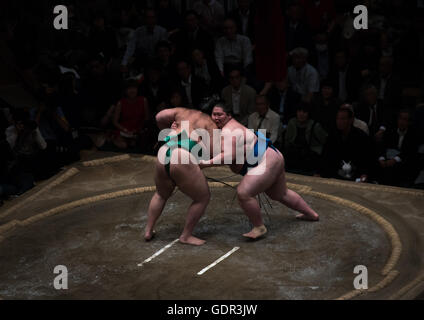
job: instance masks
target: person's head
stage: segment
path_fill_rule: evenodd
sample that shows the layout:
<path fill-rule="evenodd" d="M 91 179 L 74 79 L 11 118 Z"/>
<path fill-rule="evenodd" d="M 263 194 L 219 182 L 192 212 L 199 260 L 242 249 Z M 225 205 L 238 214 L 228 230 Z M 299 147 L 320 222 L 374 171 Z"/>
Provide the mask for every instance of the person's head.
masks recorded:
<path fill-rule="evenodd" d="M 98 57 L 94 57 L 89 61 L 88 66 L 90 74 L 94 77 L 97 78 L 104 76 L 106 73 L 106 66 L 102 58 Z"/>
<path fill-rule="evenodd" d="M 321 33 L 316 34 L 315 39 L 315 45 L 316 49 L 318 52 L 322 52 L 328 50 L 328 37 L 327 33 L 323 32 L 319 32 Z"/>
<path fill-rule="evenodd" d="M 159 0 L 159 8 L 162 9 L 168 9 L 170 6 L 170 1 L 168 0 Z"/>
<path fill-rule="evenodd" d="M 129 80 L 126 82 L 125 89 L 125 93 L 127 98 L 131 99 L 135 99 L 138 95 L 138 82 L 135 80 Z"/>
<path fill-rule="evenodd" d="M 183 106 L 183 97 L 180 91 L 175 91 L 171 94 L 170 99 L 170 103 L 171 107 L 178 108 Z"/>
<path fill-rule="evenodd" d="M 201 49 L 197 48 L 195 48 L 192 52 L 192 59 L 195 64 L 201 66 L 204 62 L 205 60 L 204 53 Z"/>
<path fill-rule="evenodd" d="M 105 19 L 104 14 L 99 12 L 100 13 L 96 13 L 93 18 L 93 25 L 96 29 L 100 30 L 104 30 L 105 26 Z"/>
<path fill-rule="evenodd" d="M 398 129 L 399 129 L 403 131 L 407 130 L 409 128 L 411 121 L 411 114 L 410 110 L 406 109 L 403 109 L 399 112 L 397 121 Z"/>
<path fill-rule="evenodd" d="M 269 110 L 270 104 L 268 97 L 265 95 L 257 95 L 255 101 L 256 110 L 260 116 L 265 116 Z"/>
<path fill-rule="evenodd" d="M 231 40 L 235 38 L 237 34 L 237 26 L 234 20 L 230 18 L 226 18 L 228 19 L 225 19 L 223 27 L 224 29 L 224 33 L 227 38 Z"/>
<path fill-rule="evenodd" d="M 300 4 L 293 2 L 289 7 L 287 12 L 288 14 L 289 19 L 293 22 L 298 22 L 301 20 L 302 16 L 303 10 Z"/>
<path fill-rule="evenodd" d="M 326 100 L 328 100 L 333 97 L 334 91 L 334 86 L 332 82 L 326 79 L 321 82 L 321 91 L 322 97 Z"/>
<path fill-rule="evenodd" d="M 335 64 L 338 69 L 344 69 L 346 66 L 348 61 L 347 60 L 347 55 L 345 51 L 341 50 L 337 52 L 336 51 L 335 58 Z"/>
<path fill-rule="evenodd" d="M 154 64 L 147 68 L 147 79 L 149 83 L 153 84 L 157 84 L 159 81 L 161 77 L 161 73 L 162 71 L 160 67 L 158 65 Z"/>
<path fill-rule="evenodd" d="M 369 106 L 373 106 L 377 103 L 378 97 L 378 91 L 376 87 L 372 85 L 367 85 L 363 90 L 363 95 L 362 97 L 364 102 Z"/>
<path fill-rule="evenodd" d="M 293 65 L 296 69 L 300 69 L 304 67 L 306 65 L 308 57 L 309 54 L 307 49 L 298 47 L 300 48 L 293 49 L 291 53 Z"/>
<path fill-rule="evenodd" d="M 12 119 L 14 124 L 16 128 L 19 132 L 23 131 L 27 128 L 27 124 L 28 124 L 30 120 L 30 116 L 28 111 L 24 109 L 12 109 L 11 115 L 12 113 Z"/>
<path fill-rule="evenodd" d="M 392 57 L 383 57 L 380 59 L 379 66 L 380 75 L 384 77 L 390 76 L 393 70 L 393 65 L 394 61 Z"/>
<path fill-rule="evenodd" d="M 244 12 L 248 11 L 250 7 L 250 3 L 249 0 L 237 0 L 238 7 L 240 11 Z"/>
<path fill-rule="evenodd" d="M 354 119 L 354 114 L 352 110 L 348 107 L 344 105 L 338 110 L 336 118 L 336 126 L 338 130 L 345 133 L 350 131 L 353 125 Z"/>
<path fill-rule="evenodd" d="M 242 80 L 241 70 L 236 68 L 232 69 L 234 70 L 230 70 L 229 74 L 228 72 L 228 77 L 230 84 L 233 88 L 237 90 L 240 88 Z"/>
<path fill-rule="evenodd" d="M 196 30 L 199 26 L 199 17 L 197 13 L 193 10 L 190 10 L 186 12 L 184 18 L 185 26 L 188 31 L 192 31 Z"/>
<path fill-rule="evenodd" d="M 177 72 L 181 80 L 187 81 L 189 78 L 191 74 L 191 68 L 190 64 L 186 61 L 182 60 L 183 61 L 178 62 L 177 67 Z"/>
<path fill-rule="evenodd" d="M 160 61 L 164 62 L 168 62 L 172 52 L 172 48 L 169 42 L 165 41 L 160 41 L 156 46 L 156 54 Z"/>
<path fill-rule="evenodd" d="M 212 110 L 212 116 L 211 114 L 212 119 L 215 123 L 219 129 L 222 129 L 232 118 L 231 112 L 230 112 L 228 107 L 222 102 L 218 102 L 220 103 L 216 103 Z"/>
<path fill-rule="evenodd" d="M 154 9 L 146 9 L 144 16 L 145 25 L 148 27 L 154 27 L 156 24 L 156 14 Z"/>
<path fill-rule="evenodd" d="M 305 123 L 309 120 L 310 112 L 310 106 L 309 104 L 305 102 L 301 102 L 298 106 L 296 112 L 296 118 L 301 124 Z"/>

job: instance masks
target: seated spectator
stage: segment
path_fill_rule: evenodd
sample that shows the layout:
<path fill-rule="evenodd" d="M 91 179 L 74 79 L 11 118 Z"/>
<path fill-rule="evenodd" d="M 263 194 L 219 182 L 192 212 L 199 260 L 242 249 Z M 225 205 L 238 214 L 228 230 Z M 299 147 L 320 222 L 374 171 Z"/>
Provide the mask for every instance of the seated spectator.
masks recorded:
<path fill-rule="evenodd" d="M 158 2 L 157 15 L 157 20 L 159 25 L 163 27 L 171 34 L 175 33 L 181 25 L 180 16 L 175 8 L 171 5 L 170 0 L 159 0 Z"/>
<path fill-rule="evenodd" d="M 180 91 L 176 90 L 177 91 L 172 92 L 170 96 L 168 107 L 169 108 L 179 108 L 184 107 L 183 102 L 183 95 Z"/>
<path fill-rule="evenodd" d="M 145 25 L 136 29 L 131 36 L 129 42 L 128 42 L 126 51 L 121 64 L 123 73 L 128 71 L 128 66 L 134 56 L 137 60 L 135 64 L 136 68 L 144 67 L 146 62 L 154 58 L 155 48 L 159 41 L 166 41 L 168 37 L 166 29 L 156 24 L 156 15 L 155 11 L 151 9 L 147 9 L 145 12 Z"/>
<path fill-rule="evenodd" d="M 232 111 L 233 118 L 239 122 L 244 125 L 248 125 L 248 119 L 249 115 L 255 111 L 256 99 L 256 91 L 249 86 L 243 83 L 241 72 L 239 69 L 233 69 L 229 74 L 229 79 L 230 85 L 226 87 L 222 90 L 221 97 L 225 103 L 228 108 Z"/>
<path fill-rule="evenodd" d="M 200 49 L 193 49 L 192 56 L 194 73 L 197 77 L 201 78 L 210 89 L 210 93 L 220 93 L 223 87 L 224 79 L 223 79 L 215 62 L 213 59 L 206 59 L 204 52 Z"/>
<path fill-rule="evenodd" d="M 297 113 L 296 118 L 291 119 L 288 124 L 285 135 L 284 148 L 284 153 L 286 161 L 287 170 L 297 172 L 302 171 L 300 172 L 311 174 L 316 174 L 320 167 L 320 160 L 328 134 L 317 121 L 311 119 L 310 116 L 311 109 L 309 105 L 305 103 L 301 103 L 297 109 Z"/>
<path fill-rule="evenodd" d="M 384 108 L 381 101 L 378 101 L 378 92 L 377 88 L 372 85 L 367 85 L 363 90 L 361 96 L 361 100 L 355 107 L 355 113 L 358 118 L 363 121 L 367 124 L 370 132 L 371 137 L 375 138 L 377 142 L 381 142 L 383 136 L 386 129 L 393 126 L 393 110 Z"/>
<path fill-rule="evenodd" d="M 90 58 L 87 67 L 88 74 L 83 80 L 81 90 L 81 98 L 83 102 L 82 113 L 82 126 L 95 127 L 103 127 L 110 123 L 111 118 L 107 117 L 108 113 L 120 98 L 122 85 L 120 77 L 116 77 L 113 73 L 108 72 L 106 63 L 102 57 L 97 55 Z"/>
<path fill-rule="evenodd" d="M 237 0 L 237 8 L 229 13 L 227 16 L 235 21 L 240 34 L 245 36 L 249 38 L 252 43 L 254 43 L 255 27 L 255 11 L 248 0 Z"/>
<path fill-rule="evenodd" d="M 47 149 L 47 144 L 41 134 L 36 122 L 30 120 L 30 116 L 28 112 L 24 110 L 14 110 L 13 116 L 14 124 L 6 129 L 6 139 L 15 157 L 16 161 L 15 165 L 19 166 L 21 172 L 25 172 L 30 174 L 37 179 L 45 177 L 43 163 L 43 156 L 42 151 Z"/>
<path fill-rule="evenodd" d="M 163 71 L 164 75 L 165 76 L 171 81 L 175 80 L 177 76 L 175 70 L 175 58 L 173 54 L 173 49 L 171 44 L 167 41 L 161 41 L 157 44 L 156 49 L 156 64 L 160 66 Z"/>
<path fill-rule="evenodd" d="M 329 77 L 328 77 L 334 85 L 335 96 L 342 102 L 352 103 L 358 99 L 359 93 L 359 89 L 361 82 L 361 76 L 356 66 L 348 60 L 347 53 L 342 50 L 335 53 L 334 65 L 332 66 Z"/>
<path fill-rule="evenodd" d="M 314 34 L 320 30 L 324 30 L 328 31 L 336 15 L 336 13 L 333 0 L 301 0 L 300 2 L 304 8 L 306 21 Z"/>
<path fill-rule="evenodd" d="M 312 33 L 310 29 L 307 24 L 303 22 L 303 9 L 301 5 L 293 0 L 289 6 L 287 12 L 288 19 L 284 20 L 286 21 L 285 31 L 286 29 L 286 44 L 287 52 L 290 52 L 296 48 L 302 47 L 308 50 L 312 50 Z"/>
<path fill-rule="evenodd" d="M 193 8 L 201 18 L 201 23 L 205 29 L 212 34 L 218 34 L 221 32 L 222 24 L 224 20 L 225 16 L 225 11 L 223 6 L 216 0 L 199 0 L 194 3 Z"/>
<path fill-rule="evenodd" d="M 165 77 L 162 77 L 162 70 L 158 65 L 152 64 L 146 68 L 146 76 L 141 86 L 141 94 L 147 99 L 149 107 L 149 112 L 153 117 L 157 113 L 159 109 L 163 109 L 169 96 L 171 90 L 170 85 Z"/>
<path fill-rule="evenodd" d="M 389 129 L 385 134 L 383 140 L 383 147 L 380 153 L 379 160 L 380 173 L 379 176 L 379 182 L 386 184 L 407 187 L 411 186 L 418 173 L 418 137 L 411 124 L 411 115 L 409 110 L 401 110 L 398 116 L 397 124 L 397 128 Z"/>
<path fill-rule="evenodd" d="M 320 169 L 322 177 L 343 179 L 356 181 L 358 179 L 362 182 L 366 182 L 371 172 L 373 153 L 372 145 L 368 136 L 359 129 L 353 127 L 354 117 L 353 112 L 347 108 L 341 108 L 338 112 L 336 118 L 336 130 L 330 133 L 324 148 L 322 165 Z"/>
<path fill-rule="evenodd" d="M 399 110 L 402 102 L 402 89 L 401 84 L 399 80 L 393 73 L 393 69 L 394 59 L 391 57 L 381 57 L 379 64 L 379 72 L 372 78 L 371 83 L 377 88 L 378 92 L 378 99 L 382 104 L 385 109 L 395 109 Z"/>
<path fill-rule="evenodd" d="M 2 138 L 0 140 L 0 207 L 3 200 L 7 200 L 9 196 L 18 195 L 22 194 L 30 189 L 34 187 L 34 178 L 32 174 L 27 172 L 28 170 L 22 171 L 22 166 L 17 164 L 15 157 L 11 148 L 6 139 Z"/>
<path fill-rule="evenodd" d="M 92 24 L 87 40 L 88 48 L 89 52 L 94 55 L 102 53 L 107 61 L 110 61 L 110 59 L 117 56 L 118 52 L 118 45 L 117 38 L 115 32 L 111 27 L 106 25 L 105 20 L 105 15 L 100 12 L 96 12 L 93 17 Z"/>
<path fill-rule="evenodd" d="M 312 65 L 316 68 L 320 76 L 320 80 L 324 79 L 328 77 L 330 71 L 331 61 L 333 61 L 332 53 L 329 46 L 329 41 L 327 33 L 323 32 L 319 32 L 315 37 L 315 46 L 312 51 L 310 60 Z"/>
<path fill-rule="evenodd" d="M 288 78 L 289 84 L 292 90 L 301 97 L 302 101 L 309 103 L 311 102 L 314 94 L 318 92 L 320 88 L 319 75 L 316 69 L 308 63 L 308 51 L 304 48 L 296 48 L 290 53 L 292 57 L 293 61 L 293 65 L 289 67 L 288 72 Z"/>
<path fill-rule="evenodd" d="M 199 25 L 199 17 L 196 11 L 188 10 L 184 16 L 184 24 L 183 29 L 179 32 L 172 36 L 172 40 L 176 45 L 177 52 L 176 54 L 180 60 L 189 56 L 194 48 L 198 48 L 202 50 L 206 55 L 208 59 L 214 58 L 214 40 L 212 36 L 204 29 Z"/>
<path fill-rule="evenodd" d="M 365 133 L 368 137 L 370 135 L 368 125 L 363 121 L 359 119 L 355 116 L 355 113 L 353 105 L 348 104 L 344 104 L 339 108 L 341 109 L 345 108 L 351 110 L 354 116 L 354 120 L 353 125 L 354 127 L 359 129 Z"/>
<path fill-rule="evenodd" d="M 215 55 L 216 63 L 223 77 L 229 70 L 235 66 L 245 70 L 253 63 L 252 50 L 252 46 L 250 40 L 245 36 L 238 34 L 236 23 L 231 19 L 226 18 L 224 25 L 224 33 L 225 35 L 217 40 L 215 50 Z"/>
<path fill-rule="evenodd" d="M 186 61 L 180 61 L 177 65 L 177 73 L 179 77 L 179 81 L 177 85 L 179 90 L 184 93 L 183 104 L 188 108 L 192 108 L 199 109 L 203 98 L 205 98 L 208 94 L 208 89 L 206 85 L 202 79 L 193 74 L 191 68 L 190 64 Z"/>
<path fill-rule="evenodd" d="M 283 128 L 285 128 L 290 120 L 296 115 L 296 109 L 300 102 L 300 97 L 288 88 L 288 80 L 286 79 L 279 82 L 274 83 L 268 94 L 270 101 L 272 109 L 279 114 L 282 122 Z"/>
<path fill-rule="evenodd" d="M 320 123 L 326 132 L 329 132 L 333 130 L 335 126 L 335 120 L 337 112 L 341 104 L 340 100 L 334 96 L 334 86 L 332 82 L 328 80 L 323 80 L 321 84 L 321 89 L 320 94 L 315 96 L 312 102 L 312 110 L 311 117 L 315 120 Z"/>
<path fill-rule="evenodd" d="M 250 115 L 248 121 L 248 128 L 258 131 L 260 129 L 266 130 L 266 135 L 268 139 L 270 139 L 275 146 L 278 147 L 280 142 L 281 130 L 280 116 L 275 112 L 270 109 L 270 104 L 269 99 L 265 96 L 257 95 L 255 100 L 256 106 L 256 112 Z"/>
<path fill-rule="evenodd" d="M 125 93 L 125 97 L 119 101 L 116 107 L 114 115 L 114 123 L 116 130 L 113 138 L 113 142 L 119 149 L 126 149 L 130 147 L 136 147 L 137 144 L 142 147 L 143 147 L 147 144 L 145 128 L 146 128 L 146 122 L 149 118 L 149 107 L 147 99 L 138 95 L 138 83 L 133 80 L 127 83 Z"/>

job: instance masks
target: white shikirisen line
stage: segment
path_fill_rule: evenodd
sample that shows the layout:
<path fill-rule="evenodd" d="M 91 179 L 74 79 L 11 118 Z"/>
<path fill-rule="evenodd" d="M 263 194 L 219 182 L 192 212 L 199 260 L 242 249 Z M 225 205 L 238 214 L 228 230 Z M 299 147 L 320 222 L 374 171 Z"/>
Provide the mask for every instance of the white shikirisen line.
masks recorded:
<path fill-rule="evenodd" d="M 221 262 L 227 258 L 232 254 L 241 248 L 239 247 L 234 247 L 233 249 L 224 255 L 208 266 L 196 274 L 198 275 L 202 275 L 210 269 L 217 265 L 217 264 Z"/>
<path fill-rule="evenodd" d="M 178 239 L 175 240 L 164 247 L 158 251 L 150 257 L 145 260 L 141 263 L 138 264 L 138 267 L 142 267 L 144 264 L 148 263 L 161 254 L 171 247 L 180 240 Z"/>

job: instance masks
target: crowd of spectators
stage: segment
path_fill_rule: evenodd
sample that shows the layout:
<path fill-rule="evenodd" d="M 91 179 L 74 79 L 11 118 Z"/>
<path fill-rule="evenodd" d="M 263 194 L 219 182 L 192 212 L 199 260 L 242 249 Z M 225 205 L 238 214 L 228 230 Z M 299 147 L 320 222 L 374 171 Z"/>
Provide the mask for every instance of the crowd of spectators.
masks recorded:
<path fill-rule="evenodd" d="M 46 0 L 23 6 L 18 1 L 3 6 L 1 33 L 14 57 L 14 62 L 24 76 L 26 89 L 37 97 L 38 104 L 19 109 L 4 105 L 0 113 L 1 131 L 1 163 L 0 196 L 20 194 L 32 187 L 34 181 L 51 177 L 60 167 L 79 159 L 80 150 L 93 149 L 154 154 L 158 131 L 154 120 L 157 113 L 165 108 L 184 107 L 210 112 L 213 101 L 222 100 L 232 111 L 233 117 L 251 129 L 266 129 L 269 138 L 285 155 L 287 171 L 297 173 L 365 182 L 374 182 L 407 187 L 423 187 L 424 106 L 423 101 L 424 1 L 362 1 L 369 9 L 369 30 L 353 29 L 353 8 L 359 1 L 308 0 L 258 1 L 241 0 L 135 1 L 94 0 L 86 1 L 63 1 L 69 11 L 69 30 L 55 30 L 52 26 L 52 2 Z"/>

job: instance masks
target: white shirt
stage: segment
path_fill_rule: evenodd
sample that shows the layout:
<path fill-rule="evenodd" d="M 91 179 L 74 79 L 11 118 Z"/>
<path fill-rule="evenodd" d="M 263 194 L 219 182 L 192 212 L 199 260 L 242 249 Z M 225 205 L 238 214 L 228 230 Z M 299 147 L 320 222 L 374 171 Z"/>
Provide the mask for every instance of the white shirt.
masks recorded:
<path fill-rule="evenodd" d="M 136 29 L 131 35 L 127 45 L 127 49 L 124 56 L 122 61 L 122 65 L 127 66 L 129 62 L 129 60 L 133 57 L 137 50 L 141 50 L 150 57 L 153 57 L 155 53 L 155 47 L 159 41 L 167 40 L 168 36 L 166 29 L 160 26 L 155 26 L 152 33 L 149 32 L 146 26 L 143 26 Z"/>
<path fill-rule="evenodd" d="M 254 112 L 253 114 L 249 116 L 248 123 L 248 128 L 254 130 L 258 129 L 262 129 L 266 130 L 266 136 L 274 143 L 277 141 L 281 128 L 280 116 L 272 110 L 270 108 L 262 120 L 258 112 Z M 262 121 L 260 127 L 257 126 L 261 123 L 261 119 Z"/>
<path fill-rule="evenodd" d="M 241 20 L 242 26 L 241 34 L 242 32 L 242 34 L 247 36 L 248 32 L 249 19 L 250 11 L 249 12 L 248 10 L 246 14 L 243 14 L 240 10 L 239 15 Z"/>
<path fill-rule="evenodd" d="M 241 63 L 245 68 L 253 62 L 251 41 L 248 37 L 238 34 L 234 40 L 230 40 L 226 37 L 222 37 L 218 39 L 216 45 L 215 54 L 216 62 L 220 71 L 224 72 L 224 63 L 235 64 Z"/>
<path fill-rule="evenodd" d="M 315 68 L 309 64 L 307 64 L 298 71 L 294 66 L 290 66 L 288 72 L 288 77 L 291 87 L 292 85 L 293 90 L 303 96 L 311 93 L 315 93 L 319 92 L 320 88 L 319 74 Z"/>
<path fill-rule="evenodd" d="M 387 80 L 389 79 L 385 78 L 381 78 L 380 81 L 380 87 L 379 94 L 378 98 L 381 100 L 383 100 L 385 95 L 386 85 L 387 87 Z"/>
<path fill-rule="evenodd" d="M 5 133 L 6 135 L 6 139 L 9 144 L 10 148 L 12 149 L 15 147 L 18 136 L 18 134 L 17 130 L 15 126 L 11 126 L 6 129 Z M 33 133 L 32 136 L 33 141 L 37 146 L 40 150 L 44 150 L 47 148 L 47 144 L 43 137 L 42 136 L 40 131 L 39 128 L 36 128 Z"/>

